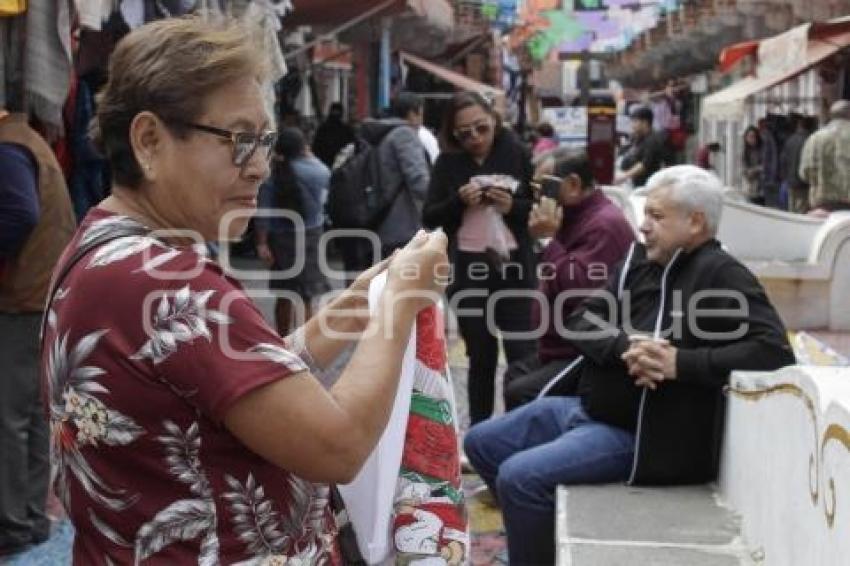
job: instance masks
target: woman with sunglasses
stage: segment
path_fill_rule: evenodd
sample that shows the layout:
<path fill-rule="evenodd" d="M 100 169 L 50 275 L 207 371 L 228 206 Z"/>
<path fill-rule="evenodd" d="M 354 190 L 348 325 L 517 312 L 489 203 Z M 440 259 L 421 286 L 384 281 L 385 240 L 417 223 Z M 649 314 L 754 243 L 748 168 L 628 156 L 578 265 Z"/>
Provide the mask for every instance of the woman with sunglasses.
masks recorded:
<path fill-rule="evenodd" d="M 532 203 L 529 185 L 533 171 L 529 153 L 516 135 L 502 126 L 499 116 L 479 93 L 463 92 L 453 97 L 443 121 L 442 138 L 445 150 L 436 161 L 423 214 L 425 227 L 442 227 L 448 236 L 454 276 L 449 291 L 469 359 L 468 392 L 471 425 L 486 419 L 493 413 L 496 373 L 499 349 L 497 338 L 499 331 L 515 335 L 501 338 L 508 364 L 521 359 L 535 352 L 536 341 L 527 336 L 531 327 L 531 292 L 535 287 L 533 251 L 527 230 L 527 222 Z M 508 176 L 518 183 L 514 192 L 495 186 L 482 186 L 479 180 L 492 175 Z M 488 208 L 497 211 L 499 238 L 506 243 L 508 254 L 499 255 L 491 246 L 493 213 Z"/>
<path fill-rule="evenodd" d="M 329 483 L 351 482 L 380 438 L 389 417 L 413 320 L 420 309 L 432 303 L 439 287 L 433 274 L 445 260 L 445 236 L 421 232 L 391 260 L 372 268 L 294 334 L 282 339 L 268 324 L 240 286 L 222 267 L 196 252 L 195 242 L 238 239 L 254 212 L 260 183 L 269 175 L 269 154 L 274 141 L 263 95 L 268 78 L 264 50 L 253 42 L 257 34 L 234 23 L 187 18 L 159 20 L 138 28 L 121 40 L 110 60 L 109 79 L 100 95 L 96 121 L 98 142 L 109 159 L 114 176 L 112 195 L 89 213 L 58 264 L 43 334 L 42 359 L 56 489 L 75 528 L 74 563 L 99 566 L 107 564 L 339 564 L 335 522 L 329 507 Z M 327 391 L 314 376 L 315 367 L 330 363 L 355 340 L 358 344 L 337 382 Z M 373 317 L 369 318 L 364 292 L 371 278 L 386 267 L 387 283 Z"/>

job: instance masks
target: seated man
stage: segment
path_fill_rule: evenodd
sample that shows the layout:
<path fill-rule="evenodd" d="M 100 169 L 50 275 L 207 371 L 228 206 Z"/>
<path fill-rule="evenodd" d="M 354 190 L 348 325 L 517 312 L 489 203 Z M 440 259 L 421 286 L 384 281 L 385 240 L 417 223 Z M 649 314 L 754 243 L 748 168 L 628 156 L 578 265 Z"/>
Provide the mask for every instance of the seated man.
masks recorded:
<path fill-rule="evenodd" d="M 715 175 L 688 164 L 663 170 L 650 178 L 642 232 L 646 243 L 632 246 L 623 267 L 611 276 L 606 291 L 594 294 L 567 320 L 563 332 L 584 357 L 575 397 L 546 397 L 473 427 L 465 438 L 466 455 L 500 500 L 505 520 L 511 564 L 553 564 L 555 487 L 559 484 L 629 481 L 638 484 L 705 483 L 716 476 L 723 409 L 722 389 L 733 369 L 772 370 L 795 362 L 784 327 L 752 272 L 721 249 L 715 237 L 722 209 L 722 185 Z"/>
<path fill-rule="evenodd" d="M 534 328 L 538 328 L 542 319 L 548 322 L 546 331 L 539 341 L 539 351 L 530 357 L 511 364 L 506 371 L 504 396 L 506 409 L 510 410 L 535 399 L 545 387 L 549 394 L 568 394 L 575 384 L 573 374 L 562 375 L 578 355 L 574 347 L 558 334 L 558 327 L 580 303 L 583 297 L 578 296 L 556 303 L 557 296 L 566 291 L 598 288 L 604 286 L 613 267 L 622 260 L 634 238 L 634 232 L 620 209 L 595 187 L 590 161 L 586 153 L 581 150 L 549 164 L 548 169 L 553 175 L 542 177 L 543 186 L 553 198 L 543 196 L 539 205 L 535 205 L 529 217 L 529 233 L 536 238 L 552 238 L 543 251 L 539 267 L 540 291 L 546 298 L 549 313 L 540 313 L 541 302 L 532 301 Z"/>

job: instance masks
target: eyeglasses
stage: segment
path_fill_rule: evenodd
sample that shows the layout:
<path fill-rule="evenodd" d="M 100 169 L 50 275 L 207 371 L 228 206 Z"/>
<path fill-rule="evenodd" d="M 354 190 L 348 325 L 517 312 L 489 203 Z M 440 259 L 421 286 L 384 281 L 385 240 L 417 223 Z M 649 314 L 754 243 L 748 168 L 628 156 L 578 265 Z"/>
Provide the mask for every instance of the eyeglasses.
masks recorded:
<path fill-rule="evenodd" d="M 473 138 L 474 136 L 481 137 L 489 133 L 493 126 L 488 122 L 480 122 L 469 126 L 455 129 L 453 133 L 456 138 L 461 142 L 465 142 Z"/>
<path fill-rule="evenodd" d="M 232 162 L 237 167 L 243 167 L 252 157 L 260 147 L 266 152 L 266 159 L 271 158 L 271 151 L 277 138 L 277 132 L 269 130 L 258 133 L 250 132 L 236 132 L 207 125 L 178 121 L 177 124 L 192 129 L 212 134 L 229 140 L 233 147 Z"/>

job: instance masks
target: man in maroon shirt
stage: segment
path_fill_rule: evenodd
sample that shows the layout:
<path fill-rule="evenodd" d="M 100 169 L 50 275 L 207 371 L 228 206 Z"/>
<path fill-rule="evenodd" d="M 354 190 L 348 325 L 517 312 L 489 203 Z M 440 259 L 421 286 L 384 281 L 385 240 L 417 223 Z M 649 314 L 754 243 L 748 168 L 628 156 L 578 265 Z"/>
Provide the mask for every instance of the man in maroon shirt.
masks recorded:
<path fill-rule="evenodd" d="M 604 285 L 614 265 L 622 260 L 634 238 L 634 231 L 620 210 L 595 185 L 588 155 L 583 151 L 563 158 L 554 164 L 549 180 L 560 179 L 560 186 L 552 199 L 544 195 L 529 215 L 529 232 L 535 238 L 551 238 L 544 250 L 538 267 L 539 289 L 545 298 L 545 305 L 537 300 L 532 302 L 533 328 L 538 329 L 545 325 L 546 329 L 538 344 L 538 353 L 510 365 L 506 371 L 504 397 L 507 410 L 532 401 L 545 388 L 549 394 L 572 394 L 573 381 L 568 368 L 577 355 L 576 351 L 558 332 L 564 321 L 589 292 Z M 548 313 L 541 313 L 542 308 L 548 308 Z"/>

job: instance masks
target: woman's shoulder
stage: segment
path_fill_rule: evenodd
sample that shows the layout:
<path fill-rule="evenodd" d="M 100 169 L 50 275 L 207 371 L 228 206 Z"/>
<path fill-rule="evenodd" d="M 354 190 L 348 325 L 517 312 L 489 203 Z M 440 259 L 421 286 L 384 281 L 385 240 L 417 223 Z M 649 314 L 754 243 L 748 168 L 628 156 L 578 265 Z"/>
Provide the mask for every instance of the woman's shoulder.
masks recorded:
<path fill-rule="evenodd" d="M 168 235 L 150 231 L 131 219 L 117 215 L 93 215 L 84 222 L 63 257 L 63 262 L 76 261 L 70 268 L 68 279 L 84 285 L 89 289 L 100 289 L 109 293 L 110 299 L 132 296 L 155 289 L 167 289 L 199 279 L 231 287 L 237 285 L 211 256 L 209 247 L 203 242 L 197 242 L 193 245 L 174 246 L 162 239 Z"/>

